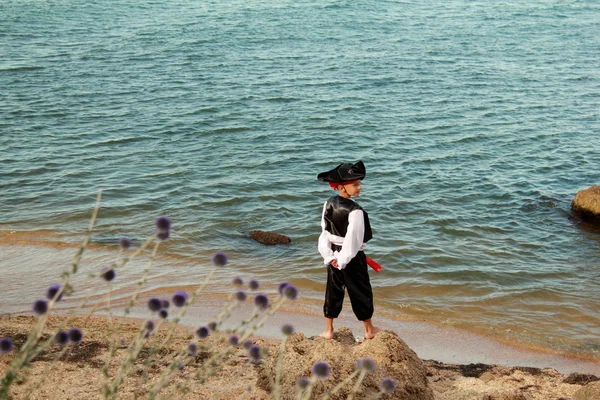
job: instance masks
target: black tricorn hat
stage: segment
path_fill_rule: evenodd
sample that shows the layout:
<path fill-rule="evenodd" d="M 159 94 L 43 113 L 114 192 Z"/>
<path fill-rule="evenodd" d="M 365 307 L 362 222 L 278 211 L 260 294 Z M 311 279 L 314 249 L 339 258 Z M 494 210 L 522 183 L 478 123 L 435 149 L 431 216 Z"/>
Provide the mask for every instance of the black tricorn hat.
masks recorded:
<path fill-rule="evenodd" d="M 344 182 L 364 179 L 366 175 L 366 167 L 362 161 L 358 161 L 358 162 L 354 164 L 348 163 L 342 163 L 332 170 L 320 173 L 317 177 L 318 181 L 331 182 Z"/>

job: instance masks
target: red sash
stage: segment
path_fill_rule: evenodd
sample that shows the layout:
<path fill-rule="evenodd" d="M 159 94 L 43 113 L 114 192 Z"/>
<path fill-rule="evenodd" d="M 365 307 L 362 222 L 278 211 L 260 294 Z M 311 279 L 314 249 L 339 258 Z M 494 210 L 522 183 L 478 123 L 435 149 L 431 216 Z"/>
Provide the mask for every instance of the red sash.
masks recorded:
<path fill-rule="evenodd" d="M 382 268 L 380 264 L 379 264 L 374 260 L 368 257 L 366 257 L 366 261 L 369 266 L 378 273 L 380 272 Z"/>

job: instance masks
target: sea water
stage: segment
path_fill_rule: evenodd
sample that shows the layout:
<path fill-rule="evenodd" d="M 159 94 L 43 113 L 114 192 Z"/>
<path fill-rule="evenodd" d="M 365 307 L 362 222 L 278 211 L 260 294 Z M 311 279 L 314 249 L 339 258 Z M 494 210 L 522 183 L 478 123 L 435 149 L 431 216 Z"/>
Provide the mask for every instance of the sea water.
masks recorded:
<path fill-rule="evenodd" d="M 599 183 L 600 135 L 600 5 L 594 1 L 537 0 L 496 2 L 466 1 L 186 1 L 0 1 L 0 205 L 2 312 L 25 312 L 48 284 L 58 281 L 86 231 L 98 189 L 103 189 L 101 209 L 86 261 L 94 268 L 113 259 L 119 237 L 130 237 L 137 246 L 153 232 L 154 218 L 165 214 L 173 220 L 172 237 L 161 246 L 145 291 L 197 286 L 207 274 L 212 253 L 226 251 L 231 263 L 215 276 L 216 291 L 228 291 L 232 276 L 258 279 L 266 290 L 285 280 L 297 285 L 307 309 L 319 315 L 326 272 L 316 247 L 323 201 L 334 193 L 315 176 L 343 162 L 365 161 L 367 172 L 359 202 L 369 214 L 375 236 L 365 252 L 384 266 L 382 273 L 370 273 L 379 315 L 450 326 L 536 348 L 599 360 L 600 230 L 571 217 L 571 201 L 578 191 Z M 140 261 L 117 273 L 115 298 L 130 294 L 147 263 Z M 291 236 L 291 245 L 266 247 L 248 238 L 248 233 L 258 228 Z M 75 298 L 96 285 L 82 278 Z"/>

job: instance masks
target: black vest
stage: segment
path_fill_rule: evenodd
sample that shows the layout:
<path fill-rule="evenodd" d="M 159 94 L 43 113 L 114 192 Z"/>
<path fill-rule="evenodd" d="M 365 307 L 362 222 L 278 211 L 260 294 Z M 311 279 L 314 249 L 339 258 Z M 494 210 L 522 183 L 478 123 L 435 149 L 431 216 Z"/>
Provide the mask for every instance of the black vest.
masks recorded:
<path fill-rule="evenodd" d="M 344 237 L 347 233 L 349 213 L 354 210 L 362 210 L 364 215 L 364 222 L 365 228 L 363 242 L 366 242 L 372 238 L 372 233 L 369 221 L 368 214 L 355 202 L 338 195 L 330 198 L 327 201 L 324 215 L 325 229 L 332 234 L 337 236 Z"/>

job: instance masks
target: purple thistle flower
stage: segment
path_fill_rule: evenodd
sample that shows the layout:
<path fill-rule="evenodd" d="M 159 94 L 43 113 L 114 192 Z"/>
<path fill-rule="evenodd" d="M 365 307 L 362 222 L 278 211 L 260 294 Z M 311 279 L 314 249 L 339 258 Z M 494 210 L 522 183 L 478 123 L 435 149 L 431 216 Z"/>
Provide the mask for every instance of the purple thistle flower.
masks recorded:
<path fill-rule="evenodd" d="M 69 340 L 69 335 L 67 332 L 60 330 L 62 331 L 58 331 L 55 335 L 54 340 L 56 344 L 63 346 L 67 344 Z"/>
<path fill-rule="evenodd" d="M 262 310 L 266 310 L 268 308 L 269 302 L 268 298 L 265 294 L 259 294 L 255 296 L 254 301 L 255 306 Z"/>
<path fill-rule="evenodd" d="M 218 252 L 213 255 L 212 260 L 212 261 L 215 266 L 222 267 L 226 265 L 228 261 L 228 259 L 225 253 L 222 252 Z"/>
<path fill-rule="evenodd" d="M 283 282 L 278 285 L 278 291 L 281 296 L 283 296 L 283 289 L 290 283 L 286 282 Z"/>
<path fill-rule="evenodd" d="M 284 324 L 281 329 L 282 332 L 284 336 L 291 336 L 294 332 L 294 327 L 290 324 Z"/>
<path fill-rule="evenodd" d="M 233 346 L 237 346 L 239 341 L 239 339 L 237 335 L 231 335 L 228 340 L 229 345 Z"/>
<path fill-rule="evenodd" d="M 380 386 L 381 390 L 385 393 L 391 393 L 395 391 L 396 387 L 396 382 L 391 378 L 385 378 L 381 380 Z"/>
<path fill-rule="evenodd" d="M 158 314 L 161 319 L 167 319 L 169 314 L 168 315 L 168 311 L 164 309 L 161 309 Z"/>
<path fill-rule="evenodd" d="M 367 372 L 370 372 L 374 371 L 375 367 L 375 362 L 370 358 L 365 358 L 357 361 L 356 365 L 358 369 L 363 370 Z"/>
<path fill-rule="evenodd" d="M 248 339 L 244 341 L 243 344 L 244 349 L 248 350 L 253 346 L 253 342 L 250 340 Z"/>
<path fill-rule="evenodd" d="M 80 342 L 81 342 L 82 338 L 83 338 L 83 334 L 81 330 L 77 328 L 71 328 L 68 332 L 68 336 L 70 341 L 76 344 Z"/>
<path fill-rule="evenodd" d="M 103 267 L 100 274 L 101 277 L 108 282 L 112 281 L 115 278 L 116 274 L 115 270 L 107 266 L 108 267 Z"/>
<path fill-rule="evenodd" d="M 170 232 L 168 231 L 161 231 L 157 233 L 157 239 L 164 241 L 168 239 L 170 235 Z"/>
<path fill-rule="evenodd" d="M 216 331 L 217 327 L 217 323 L 215 322 L 211 322 L 207 325 L 208 327 L 211 331 Z"/>
<path fill-rule="evenodd" d="M 52 300 L 60 290 L 62 285 L 58 284 L 53 284 L 48 288 L 46 293 L 46 297 L 48 300 Z M 62 298 L 64 292 L 59 295 L 59 297 L 55 300 L 59 302 Z"/>
<path fill-rule="evenodd" d="M 170 307 L 170 303 L 169 300 L 163 299 L 161 301 L 161 306 L 163 309 L 167 309 Z"/>
<path fill-rule="evenodd" d="M 147 320 L 144 325 L 143 329 L 146 333 L 146 337 L 150 337 L 148 336 L 154 331 L 155 327 L 155 325 L 153 321 L 151 320 Z"/>
<path fill-rule="evenodd" d="M 185 291 L 179 290 L 174 294 L 172 299 L 173 303 L 176 307 L 183 307 L 186 303 L 188 299 L 188 295 Z"/>
<path fill-rule="evenodd" d="M 132 243 L 130 239 L 124 237 L 119 239 L 119 245 L 121 249 L 126 250 L 130 248 Z"/>
<path fill-rule="evenodd" d="M 252 362 L 259 362 L 262 358 L 262 354 L 260 346 L 254 345 L 253 344 L 248 351 L 248 356 Z"/>
<path fill-rule="evenodd" d="M 38 315 L 42 315 L 46 313 L 48 310 L 48 304 L 46 300 L 44 300 L 40 299 L 35 301 L 32 308 L 34 312 Z"/>
<path fill-rule="evenodd" d="M 171 220 L 165 216 L 161 216 L 156 219 L 156 224 L 157 238 L 162 241 L 166 240 L 170 237 Z"/>
<path fill-rule="evenodd" d="M 168 217 L 164 216 L 158 216 L 155 222 L 156 226 L 157 231 L 169 231 L 171 227 L 171 221 Z"/>
<path fill-rule="evenodd" d="M 294 286 L 290 284 L 289 284 L 284 287 L 282 291 L 284 296 L 288 299 L 290 300 L 294 300 L 297 298 L 298 292 L 297 288 Z"/>
<path fill-rule="evenodd" d="M 188 345 L 188 353 L 190 356 L 194 356 L 196 355 L 198 351 L 198 347 L 196 343 L 190 342 Z"/>
<path fill-rule="evenodd" d="M 323 380 L 328 378 L 330 373 L 330 368 L 327 362 L 323 361 L 318 361 L 313 364 L 313 365 L 311 369 L 312 374 L 318 378 L 319 379 Z"/>
<path fill-rule="evenodd" d="M 306 377 L 302 376 L 296 379 L 296 385 L 300 390 L 304 390 L 308 388 L 310 384 L 310 380 Z"/>
<path fill-rule="evenodd" d="M 236 278 L 233 278 L 232 283 L 234 286 L 238 287 L 243 285 L 243 281 L 242 278 L 238 277 L 234 277 Z"/>
<path fill-rule="evenodd" d="M 201 339 L 204 339 L 209 336 L 209 329 L 206 327 L 199 327 L 195 332 L 196 336 Z"/>
<path fill-rule="evenodd" d="M 162 303 L 160 299 L 156 298 L 150 298 L 147 304 L 149 309 L 153 312 L 159 312 L 162 307 Z"/>
<path fill-rule="evenodd" d="M 238 291 L 235 293 L 235 297 L 239 302 L 243 302 L 246 300 L 247 296 L 245 292 L 243 291 Z"/>
<path fill-rule="evenodd" d="M 259 282 L 256 280 L 253 279 L 249 281 L 249 288 L 254 291 L 259 289 Z"/>
<path fill-rule="evenodd" d="M 3 337 L 5 338 L 0 339 L 0 354 L 4 354 L 8 353 L 12 351 L 14 347 L 13 343 L 11 339 L 7 337 Z"/>

